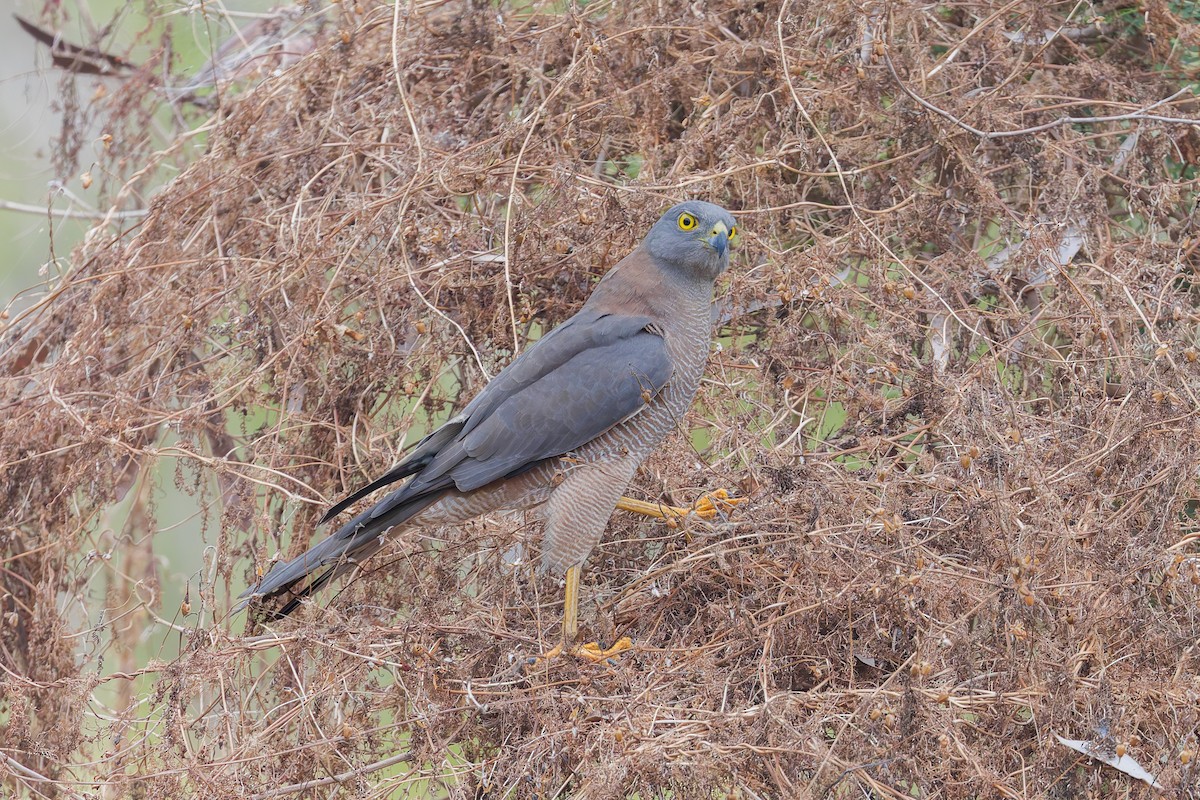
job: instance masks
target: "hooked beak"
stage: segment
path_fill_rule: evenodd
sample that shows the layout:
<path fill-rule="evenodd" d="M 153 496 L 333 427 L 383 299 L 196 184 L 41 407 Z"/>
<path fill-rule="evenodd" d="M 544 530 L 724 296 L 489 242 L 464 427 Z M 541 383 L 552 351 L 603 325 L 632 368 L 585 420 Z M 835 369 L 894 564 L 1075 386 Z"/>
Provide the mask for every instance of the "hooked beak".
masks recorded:
<path fill-rule="evenodd" d="M 727 226 L 722 222 L 717 222 L 714 226 L 707 240 L 709 245 L 717 252 L 719 257 L 723 257 L 728 249 L 729 241 L 729 232 Z"/>

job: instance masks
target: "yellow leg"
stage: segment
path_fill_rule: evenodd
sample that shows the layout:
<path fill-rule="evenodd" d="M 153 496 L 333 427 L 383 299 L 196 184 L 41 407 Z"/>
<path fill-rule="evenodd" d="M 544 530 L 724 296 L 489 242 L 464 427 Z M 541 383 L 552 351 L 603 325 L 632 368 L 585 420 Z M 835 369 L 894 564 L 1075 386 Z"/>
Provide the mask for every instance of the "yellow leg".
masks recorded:
<path fill-rule="evenodd" d="M 574 565 L 567 570 L 565 578 L 566 583 L 564 605 L 564 618 L 562 634 L 563 645 L 569 652 L 578 636 L 578 605 L 579 583 L 581 572 L 581 565 Z"/>
<path fill-rule="evenodd" d="M 685 516 L 690 513 L 691 509 L 657 503 L 650 503 L 622 496 L 618 501 L 616 508 L 620 510 L 636 513 L 660 519 L 671 519 Z"/>
<path fill-rule="evenodd" d="M 541 656 L 529 660 L 528 666 L 535 666 L 565 653 L 594 662 L 604 661 L 633 647 L 630 637 L 623 637 L 610 648 L 602 649 L 597 643 L 575 644 L 578 634 L 578 608 L 581 567 L 577 565 L 567 570 L 561 643 Z M 641 501 L 625 497 L 619 499 L 616 508 L 664 520 L 673 527 L 684 517 L 694 514 L 702 519 L 710 519 L 722 512 L 728 512 L 740 504 L 746 502 L 746 498 L 732 498 L 727 491 L 722 489 L 704 495 L 690 508 Z"/>
<path fill-rule="evenodd" d="M 594 642 L 576 646 L 575 641 L 578 636 L 578 608 L 581 565 L 575 565 L 568 569 L 565 577 L 566 587 L 565 591 L 562 642 L 551 650 L 528 662 L 528 667 L 532 667 L 566 653 L 596 663 L 604 661 L 632 648 L 632 640 L 628 637 L 622 637 L 612 647 L 604 649 Z"/>
<path fill-rule="evenodd" d="M 710 519 L 716 516 L 718 512 L 731 510 L 737 505 L 745 502 L 746 498 L 733 498 L 726 490 L 722 489 L 704 495 L 690 508 L 679 507 L 658 503 L 650 503 L 621 496 L 617 504 L 618 509 L 666 520 L 671 521 L 681 518 L 693 513 L 703 519 Z"/>

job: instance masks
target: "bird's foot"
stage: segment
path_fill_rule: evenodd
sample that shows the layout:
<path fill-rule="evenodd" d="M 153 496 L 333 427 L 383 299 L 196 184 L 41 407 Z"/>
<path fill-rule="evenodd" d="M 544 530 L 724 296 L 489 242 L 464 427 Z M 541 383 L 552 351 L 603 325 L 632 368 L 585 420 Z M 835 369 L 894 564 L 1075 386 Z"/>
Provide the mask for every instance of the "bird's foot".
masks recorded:
<path fill-rule="evenodd" d="M 731 497 L 727 490 L 720 489 L 701 496 L 692 507 L 681 507 L 657 503 L 650 503 L 625 497 L 620 498 L 617 505 L 619 509 L 665 520 L 670 525 L 676 525 L 678 519 L 693 514 L 704 520 L 712 519 L 720 513 L 728 513 L 738 505 L 746 502 L 746 498 Z"/>
<path fill-rule="evenodd" d="M 575 657 L 587 660 L 593 663 L 599 663 L 613 658 L 633 648 L 633 643 L 631 637 L 625 636 L 616 641 L 611 647 L 605 649 L 595 642 L 586 643 L 573 648 L 572 653 Z"/>
<path fill-rule="evenodd" d="M 633 648 L 633 643 L 630 637 L 621 638 L 609 648 L 602 648 L 598 643 L 593 642 L 567 647 L 561 643 L 539 656 L 528 658 L 524 665 L 523 672 L 528 673 L 565 654 L 592 663 L 600 663 L 612 659 Z"/>
<path fill-rule="evenodd" d="M 537 669 L 546 664 L 552 660 L 561 656 L 564 648 L 561 643 L 550 650 L 540 655 L 527 658 L 521 666 L 520 672 L 526 674 L 533 670 Z"/>
<path fill-rule="evenodd" d="M 731 497 L 726 489 L 719 489 L 713 492 L 705 494 L 695 502 L 692 510 L 695 514 L 703 519 L 711 519 L 719 513 L 730 513 L 736 506 L 746 502 L 748 498 Z"/>

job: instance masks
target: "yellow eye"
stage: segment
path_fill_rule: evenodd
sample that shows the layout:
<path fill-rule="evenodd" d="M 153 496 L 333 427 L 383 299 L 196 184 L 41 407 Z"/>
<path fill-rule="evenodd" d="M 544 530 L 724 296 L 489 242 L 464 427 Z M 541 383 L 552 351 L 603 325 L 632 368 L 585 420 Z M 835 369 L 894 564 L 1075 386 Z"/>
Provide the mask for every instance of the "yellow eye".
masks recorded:
<path fill-rule="evenodd" d="M 698 225 L 697 219 L 689 213 L 685 213 L 681 214 L 678 220 L 678 224 L 679 228 L 685 231 L 689 231 L 695 229 Z"/>
<path fill-rule="evenodd" d="M 735 224 L 730 230 L 729 237 L 731 240 L 736 238 L 738 235 L 738 228 Z"/>

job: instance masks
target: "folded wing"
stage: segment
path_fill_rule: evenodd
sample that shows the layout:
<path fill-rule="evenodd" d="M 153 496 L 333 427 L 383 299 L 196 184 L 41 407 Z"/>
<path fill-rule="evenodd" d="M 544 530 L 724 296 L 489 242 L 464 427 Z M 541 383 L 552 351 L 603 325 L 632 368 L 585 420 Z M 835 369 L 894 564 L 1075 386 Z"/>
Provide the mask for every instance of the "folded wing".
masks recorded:
<path fill-rule="evenodd" d="M 411 518 L 451 490 L 467 493 L 501 479 L 516 476 L 548 459 L 568 454 L 643 410 L 669 380 L 672 370 L 665 341 L 647 317 L 589 313 L 586 309 L 543 338 L 497 375 L 460 414 L 419 442 L 401 464 L 332 507 L 322 521 L 328 520 L 367 494 L 411 475 L 411 479 L 300 557 L 277 566 L 245 595 L 267 595 L 284 590 L 316 569 L 378 547 L 378 535 Z M 337 574 L 330 570 L 305 588 L 305 594 Z"/>

